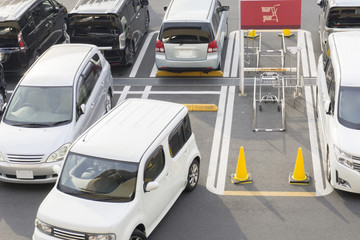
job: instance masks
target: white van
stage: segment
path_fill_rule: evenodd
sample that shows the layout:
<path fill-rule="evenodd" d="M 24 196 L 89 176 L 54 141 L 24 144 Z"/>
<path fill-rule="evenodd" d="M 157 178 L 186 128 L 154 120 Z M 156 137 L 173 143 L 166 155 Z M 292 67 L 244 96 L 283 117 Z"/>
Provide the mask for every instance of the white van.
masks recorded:
<path fill-rule="evenodd" d="M 182 105 L 154 100 L 138 99 L 128 99 L 121 103 L 89 129 L 73 143 L 67 155 L 59 178 L 56 184 L 38 209 L 33 240 L 46 240 L 67 239 L 88 240 L 92 239 L 125 240 L 133 239 L 142 240 L 146 239 L 162 219 L 184 190 L 191 191 L 196 187 L 199 177 L 200 154 L 190 124 L 187 108 Z"/>
<path fill-rule="evenodd" d="M 218 69 L 221 70 L 221 57 L 225 39 L 228 33 L 228 21 L 227 12 L 230 6 L 222 6 L 219 0 L 172 0 L 166 11 L 164 18 L 158 37 L 155 50 L 155 60 L 157 68 L 161 70 L 175 71 L 194 70 L 209 71 Z"/>
<path fill-rule="evenodd" d="M 355 57 L 360 55 L 360 32 L 339 32 L 330 34 L 322 55 L 319 59 L 318 66 L 317 89 L 317 97 L 316 111 L 319 118 L 323 136 L 327 175 L 328 180 L 332 186 L 338 189 L 346 191 L 360 193 L 360 150 L 359 146 L 360 132 L 360 84 L 358 71 L 359 67 Z"/>
<path fill-rule="evenodd" d="M 360 30 L 360 2 L 357 0 L 318 0 L 318 5 L 322 8 L 319 17 L 319 31 L 321 47 L 323 48 L 331 32 Z"/>

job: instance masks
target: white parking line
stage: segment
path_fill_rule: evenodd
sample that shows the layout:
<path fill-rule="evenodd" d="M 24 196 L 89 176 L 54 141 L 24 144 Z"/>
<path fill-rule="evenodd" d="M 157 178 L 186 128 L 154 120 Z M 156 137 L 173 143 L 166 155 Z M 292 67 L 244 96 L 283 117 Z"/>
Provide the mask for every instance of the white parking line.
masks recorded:
<path fill-rule="evenodd" d="M 218 91 L 150 91 L 150 89 L 148 94 L 155 95 L 217 95 L 222 94 Z M 126 86 L 124 89 L 123 91 L 114 91 L 114 94 L 119 94 L 124 95 L 124 94 L 128 95 L 132 94 L 133 95 L 143 95 L 145 90 L 143 91 L 129 91 L 129 88 L 130 88 L 130 86 Z"/>
<path fill-rule="evenodd" d="M 157 70 L 158 70 L 156 66 L 156 63 L 154 63 L 154 65 L 152 69 L 152 71 L 150 75 L 150 78 L 152 78 L 156 77 Z"/>
<path fill-rule="evenodd" d="M 229 34 L 228 41 L 227 51 L 225 57 L 224 69 L 223 73 L 223 77 L 229 77 L 230 72 L 231 64 L 233 49 L 234 41 L 234 37 L 236 33 L 236 31 L 234 31 Z"/>
<path fill-rule="evenodd" d="M 321 166 L 321 162 L 319 152 L 318 140 L 315 120 L 314 113 L 312 91 L 311 86 L 305 86 L 305 93 L 306 107 L 308 120 L 309 132 L 309 136 L 311 151 L 312 160 L 314 176 L 315 187 L 317 196 L 323 196 L 328 194 L 332 192 L 333 188 L 326 182 L 326 187 L 324 190 L 324 184 L 322 174 L 323 172 Z"/>
<path fill-rule="evenodd" d="M 130 73 L 129 77 L 132 78 L 136 76 L 136 74 L 138 71 L 141 63 L 144 58 L 145 52 L 146 52 L 149 45 L 153 36 L 158 33 L 158 31 L 154 31 L 154 32 L 149 33 L 144 43 L 140 52 L 134 65 L 133 66 L 132 71 Z"/>
<path fill-rule="evenodd" d="M 222 195 L 224 194 L 227 169 L 230 144 L 231 137 L 231 133 L 233 118 L 233 114 L 235 95 L 235 86 L 231 86 L 230 88 L 229 86 L 229 91 L 228 95 L 227 102 L 225 117 L 225 122 L 221 147 L 221 151 L 220 158 L 218 175 L 217 182 L 217 192 L 221 194 Z"/>
<path fill-rule="evenodd" d="M 147 99 L 149 96 L 152 86 L 146 86 L 143 93 L 141 98 L 143 99 Z"/>
<path fill-rule="evenodd" d="M 215 182 L 216 178 L 218 161 L 221 138 L 224 119 L 225 108 L 226 100 L 226 96 L 228 87 L 226 86 L 222 86 L 219 100 L 218 109 L 215 126 L 214 131 L 214 135 L 213 140 L 210 157 L 208 173 L 207 178 L 206 187 L 209 191 L 214 193 L 217 194 L 221 194 L 221 192 L 219 193 L 215 186 Z"/>
<path fill-rule="evenodd" d="M 298 35 L 298 42 L 299 46 L 301 49 L 301 61 L 303 73 L 303 77 L 307 78 L 310 76 L 309 73 L 309 66 L 307 56 L 307 52 L 305 38 L 305 34 L 303 30 L 299 30 Z"/>
<path fill-rule="evenodd" d="M 118 100 L 117 104 L 121 102 L 126 99 L 127 96 L 131 87 L 132 86 L 125 86 L 123 90 L 124 91 L 121 91 L 120 95 L 121 93 L 121 95 Z M 116 92 L 113 93 L 116 94 Z"/>

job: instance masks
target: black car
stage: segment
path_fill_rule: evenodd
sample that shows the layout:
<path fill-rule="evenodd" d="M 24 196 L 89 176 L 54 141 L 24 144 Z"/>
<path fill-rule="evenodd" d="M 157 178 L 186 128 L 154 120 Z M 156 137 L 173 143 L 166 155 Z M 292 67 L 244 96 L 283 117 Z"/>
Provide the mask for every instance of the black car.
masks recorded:
<path fill-rule="evenodd" d="M 69 14 L 69 21 L 68 32 L 71 43 L 88 43 L 96 45 L 104 51 L 104 56 L 112 66 L 117 65 L 125 65 L 133 63 L 135 53 L 139 47 L 142 39 L 149 29 L 149 23 L 150 19 L 147 7 L 149 1 L 145 0 L 91 0 L 80 0 Z"/>
<path fill-rule="evenodd" d="M 0 61 L 3 65 L 5 73 L 18 73 L 22 74 L 41 54 L 51 46 L 56 43 L 66 34 L 67 24 L 67 9 L 55 0 L 0 0 Z"/>
<path fill-rule="evenodd" d="M 4 104 L 5 104 L 6 98 L 6 84 L 4 75 L 3 68 L 2 64 L 0 64 L 0 113 L 2 113 Z"/>

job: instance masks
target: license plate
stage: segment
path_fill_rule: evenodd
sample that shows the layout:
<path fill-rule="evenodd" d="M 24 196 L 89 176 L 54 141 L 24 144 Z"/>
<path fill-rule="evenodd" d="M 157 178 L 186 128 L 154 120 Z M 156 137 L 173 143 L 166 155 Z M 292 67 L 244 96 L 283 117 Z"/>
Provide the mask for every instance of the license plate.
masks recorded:
<path fill-rule="evenodd" d="M 19 179 L 33 179 L 33 171 L 19 170 L 17 170 L 16 173 L 16 177 Z"/>
<path fill-rule="evenodd" d="M 182 58 L 183 57 L 191 57 L 193 55 L 193 51 L 191 50 L 181 50 L 180 54 Z"/>

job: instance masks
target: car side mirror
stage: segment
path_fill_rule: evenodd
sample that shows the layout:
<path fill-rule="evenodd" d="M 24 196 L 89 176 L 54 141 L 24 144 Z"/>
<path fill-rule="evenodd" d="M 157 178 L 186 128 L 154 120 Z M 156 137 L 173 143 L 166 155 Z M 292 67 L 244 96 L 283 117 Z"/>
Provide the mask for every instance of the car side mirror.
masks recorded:
<path fill-rule="evenodd" d="M 148 0 L 142 0 L 141 3 L 143 6 L 149 5 L 149 4 Z"/>
<path fill-rule="evenodd" d="M 165 6 L 163 8 L 165 12 L 167 10 L 168 6 Z"/>
<path fill-rule="evenodd" d="M 324 105 L 324 107 L 326 114 L 331 114 L 332 110 L 332 105 L 330 100 L 325 100 Z"/>
<path fill-rule="evenodd" d="M 322 0 L 318 0 L 317 3 L 321 8 L 324 7 L 324 1 Z"/>
<path fill-rule="evenodd" d="M 230 7 L 228 6 L 220 6 L 217 8 L 217 12 L 228 11 L 229 11 Z"/>
<path fill-rule="evenodd" d="M 80 116 L 84 114 L 85 114 L 86 110 L 86 106 L 84 103 L 82 104 L 78 107 L 77 108 L 77 115 Z"/>
<path fill-rule="evenodd" d="M 52 168 L 52 169 L 54 172 L 55 173 L 59 175 L 61 170 L 61 166 L 59 165 L 54 165 Z"/>
<path fill-rule="evenodd" d="M 150 182 L 146 184 L 146 186 L 145 191 L 148 192 L 152 191 L 158 188 L 159 187 L 159 183 L 157 182 Z"/>

